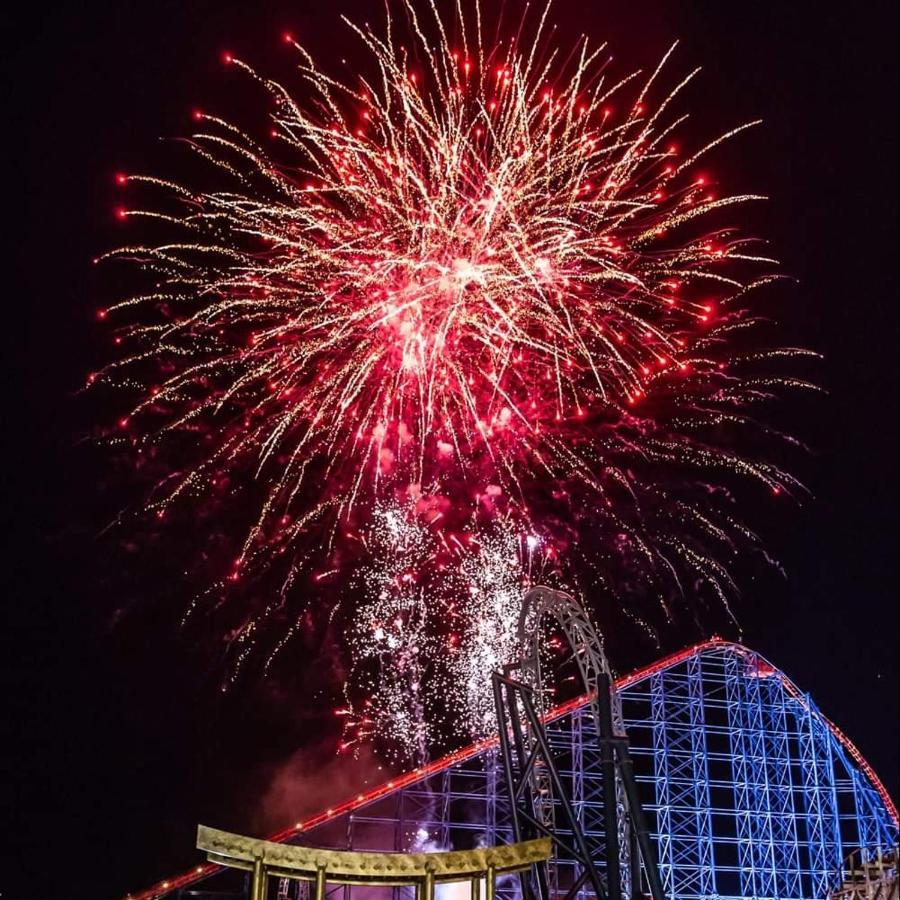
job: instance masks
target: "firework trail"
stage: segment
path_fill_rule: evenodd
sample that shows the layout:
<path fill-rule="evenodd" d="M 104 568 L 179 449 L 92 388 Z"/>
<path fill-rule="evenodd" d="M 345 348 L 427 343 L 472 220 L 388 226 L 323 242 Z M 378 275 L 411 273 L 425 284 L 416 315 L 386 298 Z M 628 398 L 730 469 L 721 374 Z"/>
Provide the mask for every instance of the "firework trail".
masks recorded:
<path fill-rule="evenodd" d="M 390 736 L 391 743 L 400 744 L 395 755 L 423 764 L 427 761 L 429 748 L 434 745 L 434 731 L 443 717 L 436 716 L 434 706 L 442 706 L 436 693 L 427 689 L 427 665 L 442 648 L 432 617 L 445 615 L 453 599 L 445 593 L 426 598 L 426 585 L 422 584 L 421 568 L 436 560 L 437 544 L 427 524 L 415 518 L 406 507 L 376 507 L 367 537 L 373 563 L 364 568 L 359 589 L 363 598 L 356 606 L 347 637 L 354 669 L 344 688 L 349 705 L 337 712 L 347 717 L 340 751 L 345 750 L 374 735 Z M 363 689 L 362 714 L 354 710 L 353 690 Z"/>
<path fill-rule="evenodd" d="M 337 710 L 345 723 L 342 750 L 358 749 L 361 742 L 379 735 L 383 749 L 396 759 L 422 764 L 428 761 L 430 748 L 440 745 L 447 734 L 464 734 L 477 739 L 495 732 L 493 701 L 487 674 L 518 657 L 517 630 L 523 591 L 546 572 L 537 537 L 519 534 L 513 523 L 502 517 L 480 528 L 457 534 L 443 530 L 440 514 L 417 512 L 415 503 L 378 505 L 362 536 L 369 557 L 352 578 L 351 591 L 356 598 L 347 632 L 352 670 L 345 686 L 347 705 Z"/>
<path fill-rule="evenodd" d="M 487 529 L 501 519 L 516 542 L 529 534 L 560 566 L 579 567 L 626 606 L 659 604 L 666 616 L 688 594 L 728 601 L 736 592 L 728 561 L 757 537 L 735 516 L 729 485 L 743 479 L 776 496 L 799 488 L 793 477 L 759 454 L 760 435 L 792 441 L 758 423 L 756 410 L 784 389 L 810 385 L 772 372 L 773 364 L 803 351 L 759 349 L 750 304 L 753 290 L 772 280 L 773 262 L 721 217 L 755 195 L 722 193 L 697 166 L 703 155 L 741 127 L 688 152 L 675 139 L 687 116 L 675 110 L 694 71 L 661 89 L 663 67 L 611 81 L 605 51 L 583 39 L 567 56 L 551 45 L 546 8 L 533 23 L 489 43 L 478 7 L 442 18 L 433 4 L 409 4 L 380 31 L 351 25 L 363 45 L 362 74 L 342 81 L 326 72 L 294 41 L 302 89 L 293 93 L 230 56 L 225 60 L 259 83 L 273 103 L 270 135 L 262 144 L 219 116 L 196 112 L 197 131 L 184 143 L 212 168 L 219 187 L 203 189 L 148 175 L 119 175 L 131 196 L 153 195 L 153 206 L 120 208 L 120 218 L 163 237 L 106 254 L 145 269 L 153 286 L 100 312 L 115 326 L 122 358 L 89 379 L 130 393 L 135 402 L 120 422 L 116 442 L 169 464 L 146 503 L 150 516 L 212 502 L 226 508 L 239 544 L 208 596 L 240 607 L 234 670 L 259 646 L 269 659 L 300 625 L 269 627 L 296 599 L 295 583 L 349 582 L 369 535 L 409 501 L 441 509 L 441 538 L 408 518 L 393 539 L 417 544 Z M 443 603 L 385 568 L 354 612 L 356 659 L 380 655 L 390 617 L 403 621 L 402 649 L 421 648 L 393 672 L 407 686 L 457 644 L 446 671 L 463 680 L 504 653 L 507 633 L 488 624 L 506 621 L 515 576 L 502 536 L 493 536 L 478 553 L 459 556 L 451 583 L 493 598 L 463 630 L 432 628 L 425 608 Z M 471 698 L 473 728 L 485 710 Z M 271 576 L 279 580 L 275 592 L 259 586 Z"/>

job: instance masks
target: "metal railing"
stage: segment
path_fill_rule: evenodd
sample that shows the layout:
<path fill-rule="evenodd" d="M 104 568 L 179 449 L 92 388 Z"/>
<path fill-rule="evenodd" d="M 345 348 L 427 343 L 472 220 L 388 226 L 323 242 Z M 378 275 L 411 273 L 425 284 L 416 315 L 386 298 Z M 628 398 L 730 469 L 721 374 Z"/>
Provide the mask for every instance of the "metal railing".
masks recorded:
<path fill-rule="evenodd" d="M 469 883 L 472 900 L 482 900 L 481 891 L 484 884 L 484 900 L 494 900 L 497 876 L 516 872 L 546 863 L 551 853 L 551 840 L 546 838 L 499 846 L 458 851 L 415 853 L 365 852 L 330 850 L 275 843 L 218 830 L 200 825 L 198 829 L 197 848 L 206 852 L 209 861 L 218 865 L 252 872 L 250 900 L 267 900 L 269 878 L 283 878 L 312 882 L 315 900 L 324 900 L 326 885 L 378 885 L 394 887 L 413 886 L 417 900 L 434 900 L 436 883 Z"/>

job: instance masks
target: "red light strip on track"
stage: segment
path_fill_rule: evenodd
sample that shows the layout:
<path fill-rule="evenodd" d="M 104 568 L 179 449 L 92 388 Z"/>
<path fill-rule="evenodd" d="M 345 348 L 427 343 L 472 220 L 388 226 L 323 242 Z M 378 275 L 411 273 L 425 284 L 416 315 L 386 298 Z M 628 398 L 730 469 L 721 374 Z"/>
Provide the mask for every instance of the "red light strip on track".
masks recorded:
<path fill-rule="evenodd" d="M 469 760 L 483 751 L 498 746 L 499 738 L 490 738 L 473 744 L 445 756 L 429 764 L 392 779 L 369 791 L 328 809 L 308 819 L 270 835 L 268 841 L 282 843 L 294 836 L 324 823 L 347 812 L 351 812 L 399 789 L 404 788 L 452 765 Z M 747 655 L 759 655 L 740 644 L 715 637 L 674 653 L 616 680 L 617 689 L 622 690 L 644 679 L 685 661 L 695 655 L 713 647 L 731 647 Z M 190 885 L 220 871 L 223 867 L 207 862 L 180 875 L 160 882 L 138 893 L 126 895 L 125 900 L 156 900 L 173 891 Z M 884 785 L 853 742 L 830 720 L 819 712 L 832 733 L 854 760 L 876 789 L 896 825 L 899 821 L 897 808 Z M 545 722 L 553 721 L 583 706 L 591 699 L 591 695 L 584 694 L 554 708 L 543 717 Z M 806 696 L 779 670 L 772 666 L 772 674 L 777 675 L 788 693 L 808 710 L 809 704 Z"/>

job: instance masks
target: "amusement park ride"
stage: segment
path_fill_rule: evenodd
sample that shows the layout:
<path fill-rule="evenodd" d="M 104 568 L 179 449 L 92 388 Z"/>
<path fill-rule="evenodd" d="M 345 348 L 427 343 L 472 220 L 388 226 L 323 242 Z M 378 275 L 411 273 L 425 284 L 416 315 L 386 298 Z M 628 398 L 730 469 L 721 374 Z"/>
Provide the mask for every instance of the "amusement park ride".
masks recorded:
<path fill-rule="evenodd" d="M 553 815 L 556 806 L 561 807 L 573 845 L 567 848 L 581 871 L 563 896 L 568 900 L 588 883 L 598 899 L 620 900 L 629 894 L 641 898 L 641 870 L 645 873 L 652 900 L 663 900 L 664 894 L 633 770 L 621 708 L 600 638 L 581 605 L 566 593 L 537 586 L 526 593 L 519 623 L 520 662 L 492 676 L 503 768 L 512 811 L 513 833 L 517 840 L 534 831 L 551 837 L 564 849 Z M 545 616 L 555 621 L 565 636 L 578 667 L 597 736 L 602 772 L 605 879 L 597 871 L 597 848 L 592 848 L 565 788 L 543 725 L 540 627 Z M 550 900 L 551 890 L 542 867 L 535 867 L 537 900 Z M 520 681 L 510 676 L 518 668 Z"/>
<path fill-rule="evenodd" d="M 395 900 L 567 900 L 827 900 L 897 900 L 897 812 L 893 802 L 858 750 L 783 673 L 745 647 L 716 639 L 667 658 L 624 679 L 613 680 L 600 637 L 581 605 L 567 594 L 540 586 L 526 592 L 519 622 L 519 658 L 491 675 L 499 735 L 403 776 L 264 841 L 200 827 L 197 847 L 207 852 L 208 863 L 128 898 L 245 898 L 255 900 L 324 900 L 341 892 L 341 900 L 370 900 L 374 892 L 392 891 Z M 540 633 L 547 621 L 567 640 L 585 690 L 581 697 L 555 709 L 545 709 Z M 222 893 L 222 879 L 234 868 L 248 873 L 238 893 Z M 444 852 L 420 852 L 422 835 Z"/>

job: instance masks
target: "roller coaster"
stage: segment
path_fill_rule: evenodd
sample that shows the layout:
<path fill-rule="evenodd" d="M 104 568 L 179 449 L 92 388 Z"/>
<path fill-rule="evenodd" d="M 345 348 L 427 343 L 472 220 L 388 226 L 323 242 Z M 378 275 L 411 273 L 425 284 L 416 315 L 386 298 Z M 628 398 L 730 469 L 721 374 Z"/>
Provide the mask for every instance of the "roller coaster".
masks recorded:
<path fill-rule="evenodd" d="M 601 644 L 589 621 L 552 591 L 528 597 L 520 626 L 522 660 L 494 678 L 499 713 L 507 719 L 500 736 L 463 749 L 294 824 L 269 838 L 269 843 L 359 851 L 413 852 L 427 838 L 429 845 L 450 852 L 496 847 L 552 833 L 555 853 L 541 868 L 544 880 L 530 883 L 522 874 L 499 877 L 490 892 L 499 899 L 517 900 L 530 890 L 545 898 L 663 897 L 678 900 L 820 900 L 830 896 L 867 896 L 840 893 L 857 873 L 894 858 L 898 839 L 898 811 L 881 781 L 852 742 L 787 675 L 757 653 L 740 644 L 712 638 L 612 682 Z M 528 644 L 537 618 L 550 615 L 562 626 L 584 682 L 585 694 L 555 708 L 543 709 L 539 653 Z M 218 897 L 232 872 L 214 859 L 130 896 L 131 900 Z M 284 878 L 267 896 L 287 900 L 308 897 L 308 884 Z M 371 887 L 342 883 L 322 886 L 329 897 L 341 891 L 343 900 Z M 514 718 L 523 728 L 519 750 L 510 745 Z M 532 721 L 524 721 L 522 698 L 531 696 Z"/>

